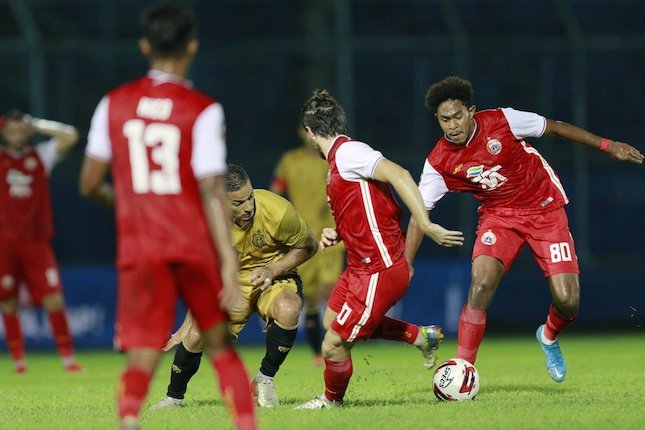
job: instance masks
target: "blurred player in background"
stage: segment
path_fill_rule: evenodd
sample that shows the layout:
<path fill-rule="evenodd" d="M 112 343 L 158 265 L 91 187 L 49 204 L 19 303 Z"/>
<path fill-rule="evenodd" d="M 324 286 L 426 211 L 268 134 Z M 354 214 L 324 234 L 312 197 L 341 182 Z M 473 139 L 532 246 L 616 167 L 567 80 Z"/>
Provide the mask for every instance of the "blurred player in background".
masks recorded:
<path fill-rule="evenodd" d="M 524 246 L 528 244 L 547 280 L 553 299 L 546 322 L 537 329 L 536 337 L 545 354 L 547 371 L 557 383 L 566 378 L 566 365 L 556 337 L 573 322 L 578 312 L 580 295 L 578 262 L 564 207 L 569 202 L 558 176 L 540 153 L 523 139 L 529 137 L 556 136 L 604 151 L 617 160 L 641 164 L 644 156 L 630 145 L 602 138 L 573 125 L 545 118 L 537 114 L 504 108 L 476 112 L 472 99 L 472 87 L 469 81 L 456 77 L 449 77 L 429 87 L 426 97 L 426 106 L 436 117 L 444 134 L 426 158 L 419 186 L 427 210 L 431 211 L 447 191 L 471 192 L 482 203 L 478 211 L 480 216 L 472 257 L 471 286 L 459 320 L 457 356 L 474 364 L 485 329 L 486 313 L 498 285 Z M 406 257 L 411 265 L 423 237 L 416 220 L 412 219 L 409 226 L 406 247 Z"/>
<path fill-rule="evenodd" d="M 302 145 L 283 154 L 275 169 L 275 177 L 270 187 L 271 191 L 287 197 L 310 228 L 315 238 L 319 238 L 324 227 L 334 227 L 334 221 L 327 202 L 326 185 L 328 165 L 306 141 L 305 130 L 300 126 L 297 133 Z M 314 353 L 314 364 L 318 366 L 324 365 L 321 352 L 322 330 L 319 308 L 329 295 L 343 268 L 343 246 L 339 245 L 323 253 L 319 253 L 297 268 L 303 282 L 303 291 L 305 310 L 306 338 Z"/>
<path fill-rule="evenodd" d="M 223 110 L 220 104 L 204 94 L 195 90 L 186 78 L 189 67 L 198 49 L 194 18 L 190 10 L 180 5 L 160 5 L 148 9 L 143 16 L 143 37 L 138 45 L 151 64 L 147 76 L 112 90 L 100 101 L 93 116 L 80 181 L 81 194 L 105 201 L 111 200 L 111 189 L 104 180 L 111 163 L 115 197 L 118 234 L 118 284 L 116 347 L 126 352 L 126 368 L 120 378 L 117 396 L 117 406 L 121 428 L 139 428 L 139 414 L 152 377 L 175 319 L 176 298 L 181 297 L 191 312 L 202 335 L 208 356 L 218 375 L 221 393 L 238 429 L 256 429 L 256 423 L 248 376 L 243 364 L 227 339 L 228 310 L 240 299 L 237 283 L 237 257 L 231 243 L 229 210 L 224 185 L 224 175 L 226 171 Z"/>
<path fill-rule="evenodd" d="M 345 135 L 347 128 L 344 110 L 327 91 L 315 91 L 302 108 L 302 121 L 309 143 L 329 162 L 329 175 L 327 193 L 337 228 L 323 228 L 320 245 L 322 252 L 344 240 L 347 254 L 347 266 L 329 298 L 324 324 L 329 327 L 323 340 L 322 349 L 326 367 L 324 372 L 325 390 L 323 394 L 300 406 L 299 409 L 323 409 L 341 406 L 353 371 L 351 351 L 357 340 L 380 338 L 403 341 L 414 344 L 434 353 L 442 335 L 437 326 L 420 327 L 386 317 L 385 313 L 403 296 L 409 285 L 409 270 L 404 254 L 405 237 L 400 225 L 402 211 L 395 199 L 390 186 L 395 189 L 425 233 L 442 246 L 457 246 L 463 244 L 463 233 L 451 231 L 429 221 L 418 188 L 407 171 L 364 143 L 353 140 Z"/>
<path fill-rule="evenodd" d="M 25 350 L 18 314 L 18 291 L 24 281 L 34 305 L 41 305 L 48 314 L 55 342 L 66 371 L 75 372 L 82 370 L 81 366 L 76 362 L 65 307 L 58 265 L 50 243 L 53 233 L 53 224 L 48 177 L 56 163 L 66 155 L 78 140 L 78 132 L 73 126 L 54 121 L 35 118 L 13 109 L 3 119 L 1 127 L 2 144 L 0 148 L 0 303 L 9 351 L 14 361 L 16 372 L 23 373 L 27 370 L 24 358 Z M 36 132 L 50 139 L 33 147 L 29 142 Z"/>
<path fill-rule="evenodd" d="M 243 300 L 230 312 L 231 318 L 229 329 L 232 336 L 236 339 L 254 312 L 258 313 L 266 323 L 266 351 L 259 370 L 252 384 L 258 407 L 274 407 L 280 404 L 275 388 L 274 377 L 294 345 L 302 303 L 302 284 L 295 268 L 310 258 L 317 251 L 317 244 L 305 222 L 287 200 L 267 190 L 254 189 L 246 172 L 238 165 L 230 165 L 226 177 L 226 189 L 230 203 L 233 223 L 233 243 L 238 255 L 239 281 Z M 166 351 L 179 343 L 171 370 L 171 380 L 166 397 L 153 407 L 159 409 L 182 406 L 188 382 L 199 368 L 203 348 L 200 335 L 193 323 L 192 317 L 188 314 L 185 321 L 166 346 Z"/>

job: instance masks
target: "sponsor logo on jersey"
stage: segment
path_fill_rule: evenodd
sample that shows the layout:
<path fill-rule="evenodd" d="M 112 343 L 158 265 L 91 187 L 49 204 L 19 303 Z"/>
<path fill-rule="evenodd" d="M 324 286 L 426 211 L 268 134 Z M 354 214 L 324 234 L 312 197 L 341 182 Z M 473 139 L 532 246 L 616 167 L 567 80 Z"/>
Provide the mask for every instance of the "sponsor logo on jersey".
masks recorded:
<path fill-rule="evenodd" d="M 470 178 L 480 176 L 483 171 L 484 166 L 482 165 L 478 165 L 480 166 L 474 166 L 467 169 L 466 176 L 468 178 Z"/>
<path fill-rule="evenodd" d="M 471 178 L 472 182 L 480 184 L 484 190 L 490 191 L 499 187 L 505 182 L 507 181 L 507 178 L 500 173 L 501 165 L 497 165 L 490 169 L 483 171 L 483 165 L 469 168 L 467 172 L 467 178 Z"/>
<path fill-rule="evenodd" d="M 455 175 L 460 171 L 461 171 L 461 170 L 463 166 L 463 164 L 458 164 L 460 165 L 457 165 L 454 169 L 452 174 Z"/>
<path fill-rule="evenodd" d="M 496 139 L 489 139 L 486 145 L 486 148 L 489 153 L 493 155 L 497 155 L 500 153 L 502 149 L 502 145 L 500 141 Z"/>
<path fill-rule="evenodd" d="M 27 157 L 24 161 L 24 165 L 27 170 L 35 170 L 38 165 L 38 164 L 37 160 L 33 157 Z"/>
<path fill-rule="evenodd" d="M 264 236 L 260 230 L 259 230 L 252 235 L 252 242 L 253 246 L 257 248 L 261 248 L 267 245 L 267 242 Z"/>
<path fill-rule="evenodd" d="M 31 185 L 34 180 L 33 176 L 25 174 L 19 170 L 13 169 L 9 169 L 6 176 L 6 181 L 9 186 L 9 193 L 11 197 L 18 198 L 27 198 L 31 196 L 32 192 Z"/>
<path fill-rule="evenodd" d="M 490 229 L 483 234 L 481 238 L 481 242 L 486 245 L 492 245 L 496 243 L 497 237 Z"/>

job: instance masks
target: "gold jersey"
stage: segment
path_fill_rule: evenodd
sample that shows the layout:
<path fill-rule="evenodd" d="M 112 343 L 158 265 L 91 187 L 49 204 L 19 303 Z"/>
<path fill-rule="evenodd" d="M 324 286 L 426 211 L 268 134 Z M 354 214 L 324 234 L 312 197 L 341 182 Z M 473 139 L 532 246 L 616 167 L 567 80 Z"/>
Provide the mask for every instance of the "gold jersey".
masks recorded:
<path fill-rule="evenodd" d="M 254 189 L 255 205 L 255 215 L 251 223 L 243 228 L 233 225 L 232 236 L 234 246 L 238 253 L 239 277 L 240 283 L 245 286 L 251 285 L 248 279 L 254 269 L 265 266 L 283 257 L 292 247 L 296 247 L 304 243 L 310 235 L 308 226 L 289 201 L 267 190 Z M 297 270 L 293 269 L 286 274 L 295 274 Z"/>
<path fill-rule="evenodd" d="M 282 156 L 277 165 L 274 173 L 277 178 L 286 184 L 287 197 L 293 204 L 295 208 L 311 229 L 315 238 L 319 238 L 324 227 L 335 227 L 335 223 L 327 202 L 326 188 L 328 169 L 328 163 L 316 155 L 312 155 L 303 146 L 288 151 Z"/>

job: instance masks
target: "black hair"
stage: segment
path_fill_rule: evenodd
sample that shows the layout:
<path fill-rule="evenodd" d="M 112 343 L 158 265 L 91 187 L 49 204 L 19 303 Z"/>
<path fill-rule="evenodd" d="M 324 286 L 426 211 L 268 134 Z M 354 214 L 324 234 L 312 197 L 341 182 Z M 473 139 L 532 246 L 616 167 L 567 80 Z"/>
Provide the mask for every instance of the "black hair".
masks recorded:
<path fill-rule="evenodd" d="M 185 6 L 173 3 L 167 3 L 149 7 L 142 15 L 141 23 L 143 30 L 143 36 L 150 44 L 152 49 L 151 53 L 153 57 L 157 57 L 164 58 L 181 56 L 186 50 L 189 42 L 195 37 L 196 23 L 194 16 L 190 9 Z"/>
<path fill-rule="evenodd" d="M 226 175 L 226 192 L 234 192 L 240 189 L 250 180 L 248 175 L 243 168 L 237 165 L 233 164 L 227 164 L 228 169 Z"/>
<path fill-rule="evenodd" d="M 456 76 L 450 76 L 430 86 L 425 97 L 425 105 L 431 112 L 436 113 L 439 105 L 447 100 L 460 100 L 465 107 L 469 108 L 473 105 L 472 100 L 473 90 L 471 82 Z"/>
<path fill-rule="evenodd" d="M 9 110 L 8 112 L 4 114 L 4 119 L 7 120 L 11 120 L 22 121 L 26 114 L 22 111 L 14 108 L 14 109 Z"/>
<path fill-rule="evenodd" d="M 338 102 L 325 90 L 315 90 L 310 98 L 305 103 L 302 109 L 301 116 L 302 125 L 311 129 L 316 136 L 325 137 L 333 137 L 338 135 L 347 133 L 347 124 L 345 112 Z"/>

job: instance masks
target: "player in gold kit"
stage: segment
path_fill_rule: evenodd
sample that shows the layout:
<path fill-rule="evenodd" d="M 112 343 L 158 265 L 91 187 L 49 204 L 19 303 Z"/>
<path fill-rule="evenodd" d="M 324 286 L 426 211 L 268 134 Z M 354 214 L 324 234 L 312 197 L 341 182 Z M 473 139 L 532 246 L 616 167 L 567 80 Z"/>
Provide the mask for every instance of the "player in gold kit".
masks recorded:
<path fill-rule="evenodd" d="M 257 375 L 253 382 L 253 390 L 259 407 L 276 407 L 279 403 L 273 379 L 295 341 L 302 302 L 302 284 L 295 268 L 312 256 L 318 246 L 305 222 L 287 200 L 267 190 L 254 190 L 246 172 L 239 166 L 229 165 L 226 177 L 226 190 L 229 198 L 233 223 L 232 242 L 238 254 L 239 280 L 243 301 L 230 312 L 229 331 L 233 337 L 237 337 L 253 313 L 257 312 L 266 322 L 266 352 Z M 198 370 L 202 353 L 202 340 L 189 314 L 181 327 L 170 339 L 165 350 L 179 343 L 171 371 L 171 380 L 166 397 L 152 407 L 158 409 L 182 406 L 188 382 Z"/>

